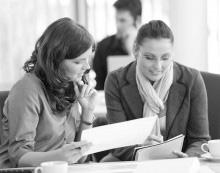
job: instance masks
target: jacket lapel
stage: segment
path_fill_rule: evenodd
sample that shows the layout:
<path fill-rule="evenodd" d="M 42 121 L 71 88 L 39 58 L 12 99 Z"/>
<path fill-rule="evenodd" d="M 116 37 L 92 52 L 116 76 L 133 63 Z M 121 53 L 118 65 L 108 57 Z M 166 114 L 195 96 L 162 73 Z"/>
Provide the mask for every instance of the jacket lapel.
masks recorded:
<path fill-rule="evenodd" d="M 180 78 L 181 74 L 181 72 L 176 64 L 174 62 L 174 76 L 173 83 L 171 87 L 169 92 L 169 96 L 167 102 L 168 108 L 167 106 L 166 121 L 166 131 L 167 131 L 165 139 L 169 136 L 170 130 L 174 120 L 179 111 L 180 108 L 184 100 L 186 92 L 186 89 L 184 85 L 180 83 L 178 83 L 178 79 Z"/>
<path fill-rule="evenodd" d="M 174 76 L 173 83 L 171 87 L 169 92 L 169 96 L 167 102 L 168 108 L 167 106 L 166 121 L 166 127 L 167 131 L 165 140 L 169 136 L 170 130 L 171 127 L 175 118 L 178 113 L 181 106 L 184 100 L 186 92 L 186 89 L 184 85 L 178 82 L 179 79 L 181 75 L 181 72 L 178 66 L 174 62 Z M 143 117 L 143 106 L 144 106 L 139 93 L 136 82 L 136 72 L 135 67 L 136 69 L 136 63 L 133 63 L 128 70 L 126 76 L 125 74 L 125 79 L 126 83 L 122 86 L 121 91 L 125 101 L 128 106 L 128 108 L 135 118 L 139 118 Z"/>
<path fill-rule="evenodd" d="M 143 103 L 141 99 L 141 97 L 138 90 L 136 82 L 136 71 L 135 73 L 136 66 L 136 62 L 132 64 L 127 73 L 125 77 L 126 83 L 122 88 L 121 90 L 124 97 L 124 99 L 126 103 L 127 104 L 130 111 L 133 115 L 134 118 L 139 118 L 143 117 Z"/>

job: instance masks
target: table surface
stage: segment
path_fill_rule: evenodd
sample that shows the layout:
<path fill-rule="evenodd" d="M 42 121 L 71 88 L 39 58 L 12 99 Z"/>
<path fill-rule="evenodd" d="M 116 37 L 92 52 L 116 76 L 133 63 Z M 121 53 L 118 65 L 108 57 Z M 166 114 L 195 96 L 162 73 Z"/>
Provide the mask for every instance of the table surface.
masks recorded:
<path fill-rule="evenodd" d="M 131 161 L 128 161 L 124 162 L 111 162 L 95 163 L 81 164 L 70 166 L 69 167 L 69 173 L 96 173 L 133 173 L 134 171 L 140 163 L 145 163 L 143 162 Z M 199 159 L 199 160 L 201 167 L 202 168 L 208 166 L 209 169 L 210 167 L 211 172 L 218 173 L 220 173 L 220 162 L 217 162 L 209 161 L 205 159 Z M 204 169 L 203 171 L 202 169 L 198 172 L 204 173 L 208 173 L 207 170 Z M 159 166 L 159 161 L 158 164 Z M 146 160 L 145 162 L 147 162 Z"/>
<path fill-rule="evenodd" d="M 205 165 L 212 169 L 214 172 L 219 173 L 220 173 L 220 162 L 219 161 L 217 162 L 218 161 L 215 162 L 204 159 L 198 159 L 200 160 L 200 164 L 203 165 Z"/>

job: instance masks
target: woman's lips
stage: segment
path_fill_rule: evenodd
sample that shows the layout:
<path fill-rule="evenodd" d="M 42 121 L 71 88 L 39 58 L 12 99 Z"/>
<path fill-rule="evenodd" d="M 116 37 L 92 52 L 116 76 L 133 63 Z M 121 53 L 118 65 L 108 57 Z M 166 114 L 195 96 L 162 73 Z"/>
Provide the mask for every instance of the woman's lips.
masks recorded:
<path fill-rule="evenodd" d="M 157 75 L 161 74 L 161 71 L 151 71 L 149 72 L 153 75 Z"/>

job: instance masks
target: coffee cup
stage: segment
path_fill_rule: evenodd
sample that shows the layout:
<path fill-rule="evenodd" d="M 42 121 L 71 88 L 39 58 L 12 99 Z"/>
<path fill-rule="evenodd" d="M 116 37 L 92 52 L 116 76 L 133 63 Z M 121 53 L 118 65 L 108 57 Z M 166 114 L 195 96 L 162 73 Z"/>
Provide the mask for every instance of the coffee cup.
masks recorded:
<path fill-rule="evenodd" d="M 207 142 L 209 143 L 205 143 L 201 145 L 201 147 L 202 151 L 206 153 L 210 153 L 213 157 L 219 157 L 220 159 L 220 139 L 216 139 L 218 140 L 211 140 Z M 207 148 L 208 148 L 208 150 L 204 149 Z"/>
<path fill-rule="evenodd" d="M 41 163 L 40 167 L 36 167 L 34 171 L 34 173 L 68 173 L 68 163 L 64 161 L 52 161 L 48 162 L 45 162 Z"/>

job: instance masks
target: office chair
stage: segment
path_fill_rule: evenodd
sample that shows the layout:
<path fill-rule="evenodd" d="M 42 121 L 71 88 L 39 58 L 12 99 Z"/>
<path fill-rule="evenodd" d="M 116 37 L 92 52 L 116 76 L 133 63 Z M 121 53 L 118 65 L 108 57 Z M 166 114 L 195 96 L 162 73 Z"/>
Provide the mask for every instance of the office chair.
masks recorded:
<path fill-rule="evenodd" d="M 201 74 L 204 80 L 207 92 L 208 100 L 208 111 L 209 125 L 209 129 L 210 135 L 212 139 L 220 139 L 220 75 L 206 72 L 201 72 Z"/>
<path fill-rule="evenodd" d="M 2 123 L 3 111 L 4 103 L 9 93 L 9 91 L 0 91 L 0 143 L 1 145 L 2 138 L 2 134 L 1 133 L 3 129 L 2 128 Z"/>

